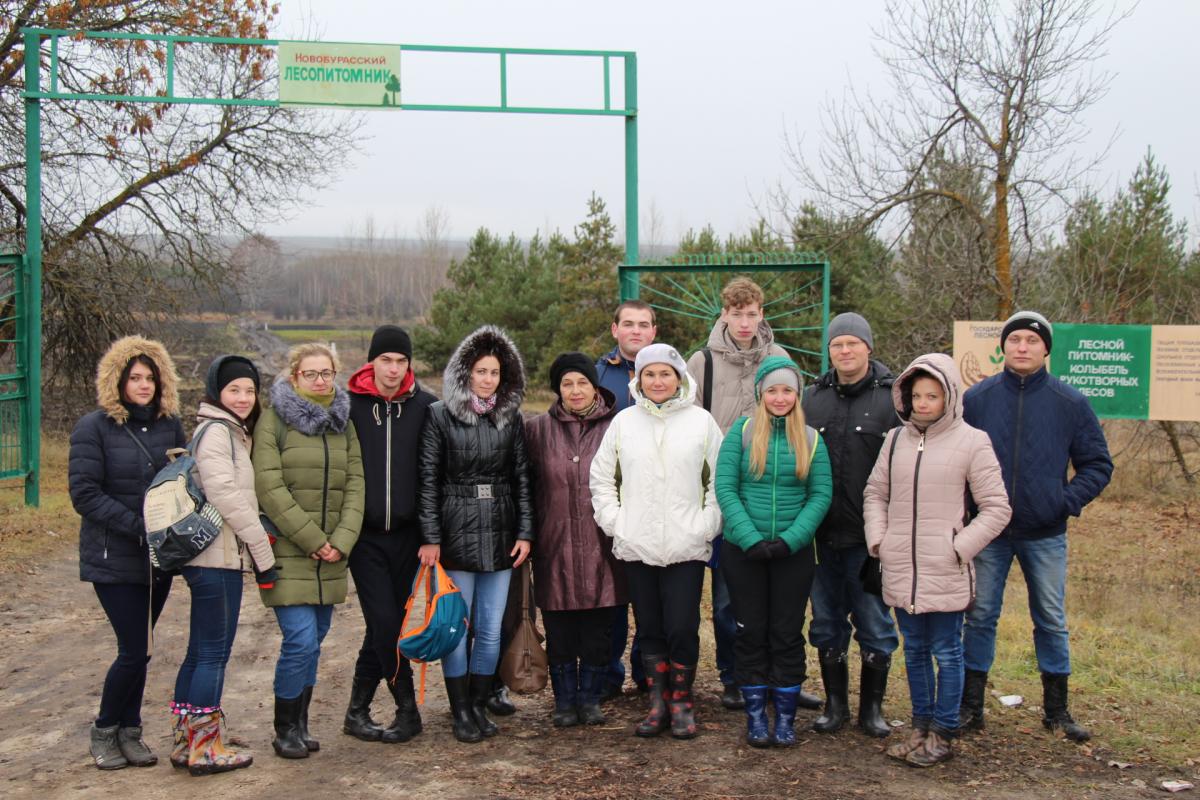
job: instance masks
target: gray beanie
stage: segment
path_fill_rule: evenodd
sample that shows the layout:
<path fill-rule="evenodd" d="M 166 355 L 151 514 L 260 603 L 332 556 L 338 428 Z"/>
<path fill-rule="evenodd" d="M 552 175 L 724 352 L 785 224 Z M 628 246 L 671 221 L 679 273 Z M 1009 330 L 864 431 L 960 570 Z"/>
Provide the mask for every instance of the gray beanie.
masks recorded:
<path fill-rule="evenodd" d="M 870 349 L 874 350 L 872 330 L 867 320 L 859 314 L 852 312 L 846 312 L 836 316 L 828 325 L 826 345 L 836 337 L 844 335 L 851 335 L 865 342 Z"/>
<path fill-rule="evenodd" d="M 1051 351 L 1053 330 L 1051 325 L 1042 314 L 1031 311 L 1019 311 L 1011 316 L 1004 324 L 1001 334 L 1001 340 L 1002 346 L 1012 332 L 1019 330 L 1030 330 L 1037 334 L 1044 342 L 1047 354 Z"/>
<path fill-rule="evenodd" d="M 686 363 L 675 348 L 665 343 L 654 343 L 644 347 L 638 352 L 635 362 L 635 372 L 640 382 L 640 376 L 643 369 L 650 364 L 663 363 L 671 365 L 682 380 L 688 376 Z"/>

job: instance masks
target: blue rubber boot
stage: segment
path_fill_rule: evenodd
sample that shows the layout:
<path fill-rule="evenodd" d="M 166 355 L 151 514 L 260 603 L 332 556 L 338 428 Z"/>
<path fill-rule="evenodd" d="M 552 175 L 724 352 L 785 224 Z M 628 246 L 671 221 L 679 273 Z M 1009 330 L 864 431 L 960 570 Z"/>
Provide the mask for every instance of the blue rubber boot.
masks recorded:
<path fill-rule="evenodd" d="M 754 686 L 741 686 L 741 693 L 745 703 L 745 709 L 747 716 L 747 733 L 746 740 L 749 745 L 761 748 L 770 747 L 771 741 L 766 706 L 769 690 L 764 684 Z"/>
<path fill-rule="evenodd" d="M 789 687 L 775 687 L 772 692 L 775 710 L 775 726 L 771 744 L 781 747 L 788 747 L 796 745 L 796 738 L 794 726 L 798 702 L 801 690 L 801 685 Z"/>
<path fill-rule="evenodd" d="M 578 662 L 573 661 L 563 664 L 551 665 L 549 670 L 555 705 L 552 717 L 552 722 L 555 727 L 570 727 L 579 724 L 579 719 L 577 710 L 578 694 L 579 670 Z"/>

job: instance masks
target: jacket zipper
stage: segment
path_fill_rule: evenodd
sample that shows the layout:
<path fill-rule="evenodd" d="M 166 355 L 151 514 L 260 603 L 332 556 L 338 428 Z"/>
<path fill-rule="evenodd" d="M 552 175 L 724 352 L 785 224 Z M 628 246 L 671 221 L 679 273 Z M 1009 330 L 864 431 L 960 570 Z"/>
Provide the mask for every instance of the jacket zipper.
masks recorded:
<path fill-rule="evenodd" d="M 387 421 L 386 428 L 385 469 L 385 532 L 390 532 L 391 514 L 391 483 L 392 465 L 391 452 L 392 436 L 391 401 L 386 401 L 385 408 Z"/>
<path fill-rule="evenodd" d="M 1025 387 L 1025 376 L 1021 376 L 1020 380 L 1018 396 L 1017 417 L 1014 432 L 1013 448 L 1012 452 L 1011 485 L 1010 495 L 1013 500 L 1012 506 L 1016 507 L 1016 490 L 1019 485 L 1017 481 L 1019 466 L 1019 455 L 1021 436 L 1021 430 L 1023 422 L 1023 403 Z"/>
<path fill-rule="evenodd" d="M 772 431 L 773 445 L 773 465 L 772 488 L 772 519 L 771 534 L 772 540 L 778 538 L 776 527 L 777 507 L 778 454 L 778 445 L 779 439 L 776 431 Z"/>
<path fill-rule="evenodd" d="M 911 543 L 912 563 L 913 573 L 910 604 L 908 613 L 915 614 L 915 608 L 917 589 L 918 572 L 917 551 L 918 503 L 918 488 L 919 470 L 925 443 L 925 433 L 922 433 L 917 447 L 917 456 L 914 469 L 913 490 L 913 501 Z"/>
<path fill-rule="evenodd" d="M 325 532 L 327 515 L 328 488 L 329 480 L 329 448 L 326 433 L 322 433 L 322 438 L 324 453 L 324 462 L 322 496 L 321 527 L 323 533 Z M 317 562 L 316 574 L 318 593 L 318 605 L 323 605 L 323 588 L 320 575 L 322 562 L 319 558 Z"/>

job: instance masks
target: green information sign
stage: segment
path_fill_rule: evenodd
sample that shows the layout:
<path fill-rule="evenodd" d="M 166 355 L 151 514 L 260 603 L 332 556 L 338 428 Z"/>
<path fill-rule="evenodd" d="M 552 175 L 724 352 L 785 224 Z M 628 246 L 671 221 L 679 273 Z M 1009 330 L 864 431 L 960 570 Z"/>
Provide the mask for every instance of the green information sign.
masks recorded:
<path fill-rule="evenodd" d="M 286 105 L 400 108 L 400 66 L 401 48 L 396 45 L 351 44 L 299 41 L 281 41 L 278 47 L 279 69 L 279 101 Z"/>
<path fill-rule="evenodd" d="M 1073 386 L 1086 396 L 1099 416 L 1113 418 L 1147 419 L 1150 407 L 1152 330 L 1148 325 L 1095 325 L 1058 323 L 1053 328 L 1053 347 L 1050 358 L 1050 371 L 1064 382 Z"/>

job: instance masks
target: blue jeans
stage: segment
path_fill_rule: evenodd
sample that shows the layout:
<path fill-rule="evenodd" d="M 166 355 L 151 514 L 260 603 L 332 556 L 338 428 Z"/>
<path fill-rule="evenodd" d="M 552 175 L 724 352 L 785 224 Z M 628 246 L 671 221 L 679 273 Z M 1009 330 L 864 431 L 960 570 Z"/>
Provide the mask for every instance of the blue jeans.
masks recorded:
<path fill-rule="evenodd" d="M 817 543 L 817 563 L 811 596 L 813 618 L 809 633 L 810 643 L 819 650 L 848 651 L 852 629 L 861 650 L 887 657 L 898 647 L 899 641 L 890 611 L 881 598 L 863 591 L 859 574 L 867 555 L 866 545 L 839 549 Z"/>
<path fill-rule="evenodd" d="M 98 714 L 95 721 L 98 727 L 108 727 L 118 724 L 123 727 L 136 727 L 141 725 L 141 709 L 150 655 L 149 630 L 155 625 L 168 598 L 172 582 L 171 576 L 161 577 L 157 573 L 151 585 L 94 583 L 93 587 L 115 633 L 117 645 L 117 656 L 106 674 Z"/>
<path fill-rule="evenodd" d="M 711 581 L 711 591 L 712 617 L 716 655 L 716 663 L 721 683 L 726 686 L 735 683 L 735 660 L 734 649 L 737 630 L 737 625 L 729 594 L 727 584 L 722 565 L 710 569 Z"/>
<path fill-rule="evenodd" d="M 963 650 L 962 640 L 963 612 L 933 612 L 910 615 L 905 609 L 896 608 L 897 622 L 904 639 L 904 652 L 913 713 L 913 728 L 931 729 L 945 737 L 953 736 L 959 727 L 959 713 L 964 681 Z M 933 664 L 934 658 L 937 663 L 936 679 Z"/>
<path fill-rule="evenodd" d="M 478 572 L 447 570 L 447 574 L 459 588 L 470 613 L 473 633 L 468 671 L 468 637 L 464 637 L 454 651 L 442 660 L 443 674 L 447 677 L 460 677 L 469 673 L 479 675 L 494 675 L 500 656 L 500 642 L 502 622 L 506 605 L 512 569 L 493 572 Z"/>
<path fill-rule="evenodd" d="M 973 608 L 968 612 L 964 630 L 964 656 L 966 669 L 988 672 L 994 660 L 997 623 L 1001 613 L 1006 582 L 1014 556 L 1020 564 L 1028 590 L 1028 603 L 1034 627 L 1034 644 L 1040 672 L 1065 675 L 1071 672 L 1065 601 L 1067 550 L 1066 533 L 1051 537 L 1031 540 L 1014 539 L 1004 534 L 991 541 L 973 560 L 976 577 L 976 599 Z"/>
<path fill-rule="evenodd" d="M 629 603 L 615 607 L 610 635 L 610 661 L 606 675 L 608 684 L 619 689 L 624 685 L 625 669 L 622 661 L 629 636 L 629 626 L 628 621 Z M 635 630 L 630 652 L 631 677 L 636 685 L 644 687 L 645 671 L 641 659 L 640 641 Z"/>
<path fill-rule="evenodd" d="M 190 626 L 187 652 L 177 675 L 174 697 L 175 702 L 202 709 L 215 709 L 220 705 L 226 668 L 237 630 L 243 586 L 242 573 L 238 570 L 198 567 L 184 567 L 182 572 L 191 592 Z"/>
<path fill-rule="evenodd" d="M 322 642 L 330 627 L 334 609 L 333 605 L 296 605 L 273 607 L 283 636 L 279 660 L 276 666 L 274 685 L 275 696 L 286 699 L 295 699 L 308 687 L 315 685 Z"/>

